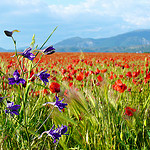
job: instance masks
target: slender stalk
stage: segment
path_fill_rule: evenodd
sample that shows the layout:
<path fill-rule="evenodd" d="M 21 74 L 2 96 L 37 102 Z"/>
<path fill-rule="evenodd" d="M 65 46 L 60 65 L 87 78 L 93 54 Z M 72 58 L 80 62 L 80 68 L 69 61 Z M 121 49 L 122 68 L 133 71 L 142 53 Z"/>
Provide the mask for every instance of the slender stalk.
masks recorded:
<path fill-rule="evenodd" d="M 54 150 L 57 150 L 57 145 L 58 147 L 59 140 L 58 140 L 54 148 Z"/>
<path fill-rule="evenodd" d="M 48 119 L 52 113 L 54 109 L 54 106 L 53 108 L 48 116 L 42 124 L 38 129 L 36 132 L 43 126 Z"/>
<path fill-rule="evenodd" d="M 45 143 L 46 139 L 48 136 L 49 135 L 47 135 L 44 140 L 44 143 L 41 150 L 45 149 L 44 148 Z"/>
<path fill-rule="evenodd" d="M 41 50 L 50 38 L 57 28 L 59 26 L 55 27 L 55 28 L 49 36 L 45 41 L 40 48 L 40 50 Z M 38 51 L 35 56 L 37 56 L 39 52 L 40 51 Z"/>
<path fill-rule="evenodd" d="M 39 63 L 43 56 L 43 53 L 40 57 L 40 58 L 37 63 L 33 66 L 31 70 L 36 67 L 38 63 Z"/>
<path fill-rule="evenodd" d="M 18 54 L 17 53 L 16 42 L 13 37 L 12 35 L 12 39 L 15 47 L 15 55 L 17 58 L 18 63 L 22 72 L 23 75 L 23 69 L 19 61 Z"/>
<path fill-rule="evenodd" d="M 28 146 L 29 150 L 31 150 L 31 146 L 30 142 L 29 133 L 27 127 L 28 126 L 25 127 L 27 136 L 28 142 Z"/>
<path fill-rule="evenodd" d="M 41 50 L 50 38 L 57 28 L 59 26 L 55 27 L 55 28 L 45 41 L 40 48 L 40 50 Z M 38 63 L 39 63 L 43 56 L 43 53 L 40 57 L 40 58 L 36 64 L 31 68 L 31 70 L 36 67 Z M 39 53 L 40 51 L 39 51 L 35 54 L 35 58 Z"/>

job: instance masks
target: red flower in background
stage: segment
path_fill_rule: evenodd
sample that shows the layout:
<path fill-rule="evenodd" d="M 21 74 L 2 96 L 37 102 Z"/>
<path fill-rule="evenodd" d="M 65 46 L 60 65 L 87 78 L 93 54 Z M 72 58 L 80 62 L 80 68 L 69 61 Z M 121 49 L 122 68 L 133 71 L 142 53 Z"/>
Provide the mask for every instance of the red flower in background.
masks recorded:
<path fill-rule="evenodd" d="M 33 70 L 31 70 L 30 75 L 31 81 L 34 81 L 35 79 Z"/>
<path fill-rule="evenodd" d="M 133 112 L 135 112 L 137 110 L 130 107 L 126 107 L 125 109 L 124 107 L 125 111 L 124 115 L 131 116 L 133 116 Z"/>
<path fill-rule="evenodd" d="M 101 73 L 103 73 L 107 72 L 107 69 L 103 69 L 102 68 Z"/>
<path fill-rule="evenodd" d="M 131 78 L 132 77 L 132 73 L 131 72 L 127 72 L 126 75 L 127 77 Z"/>
<path fill-rule="evenodd" d="M 124 85 L 120 79 L 116 81 L 114 85 L 112 85 L 113 89 L 119 92 L 119 93 L 123 93 L 127 88 L 127 86 L 125 84 Z"/>
<path fill-rule="evenodd" d="M 103 81 L 103 78 L 99 75 L 97 78 L 99 82 Z"/>
<path fill-rule="evenodd" d="M 129 68 L 129 65 L 127 64 L 124 65 L 125 68 Z"/>
<path fill-rule="evenodd" d="M 76 80 L 80 81 L 83 80 L 84 76 L 83 77 L 83 73 L 79 73 L 81 74 L 77 75 Z"/>
<path fill-rule="evenodd" d="M 51 92 L 53 93 L 57 93 L 60 92 L 60 85 L 56 82 L 52 82 L 49 87 Z"/>

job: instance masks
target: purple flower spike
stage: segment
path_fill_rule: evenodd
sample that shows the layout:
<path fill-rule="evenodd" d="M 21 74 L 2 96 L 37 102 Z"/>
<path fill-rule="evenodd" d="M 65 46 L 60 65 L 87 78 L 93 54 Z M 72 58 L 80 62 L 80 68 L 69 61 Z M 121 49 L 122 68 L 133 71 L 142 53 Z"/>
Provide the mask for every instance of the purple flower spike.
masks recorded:
<path fill-rule="evenodd" d="M 52 47 L 54 46 L 50 46 L 41 51 L 46 55 L 49 55 L 55 53 L 55 48 Z"/>
<path fill-rule="evenodd" d="M 14 105 L 14 102 L 7 101 L 7 110 L 6 108 L 5 113 L 9 113 L 13 116 L 15 115 L 13 114 L 18 115 L 19 115 L 18 109 L 22 106 L 18 105 Z"/>
<path fill-rule="evenodd" d="M 44 70 L 40 72 L 36 75 L 44 82 L 45 86 L 47 81 L 48 82 L 49 82 L 47 78 L 51 75 L 47 73 L 44 73 L 48 71 L 46 70 L 45 72 Z"/>
<path fill-rule="evenodd" d="M 55 130 L 52 129 L 56 126 L 54 124 L 53 127 L 48 131 L 44 131 L 39 138 L 41 138 L 45 132 L 46 133 L 49 134 L 47 135 L 53 138 L 54 140 L 54 142 L 55 144 L 57 139 L 58 141 L 61 136 L 61 134 L 57 132 L 57 129 Z"/>
<path fill-rule="evenodd" d="M 12 37 L 13 33 L 16 32 L 21 32 L 17 30 L 9 31 L 5 30 L 4 32 L 6 36 L 11 37 Z"/>
<path fill-rule="evenodd" d="M 28 47 L 30 48 L 25 49 L 24 52 L 18 54 L 18 55 L 22 55 L 23 57 L 27 58 L 32 61 L 35 57 L 35 55 L 29 51 L 33 50 L 31 49 L 33 48 Z"/>
<path fill-rule="evenodd" d="M 20 75 L 16 69 L 15 72 L 13 74 L 14 78 L 8 78 L 9 82 L 9 84 L 13 85 L 14 84 L 16 83 L 18 85 L 20 83 L 25 84 L 26 81 L 24 79 L 20 78 Z"/>
<path fill-rule="evenodd" d="M 58 125 L 58 128 L 54 130 L 53 130 L 55 126 L 54 124 L 53 126 L 49 131 L 45 131 L 41 134 L 39 138 L 41 138 L 45 132 L 46 133 L 49 134 L 47 135 L 53 138 L 54 139 L 54 143 L 56 143 L 56 140 L 60 140 L 58 139 L 63 135 L 69 135 L 64 133 L 68 132 L 67 131 L 67 126 L 63 125 L 65 126 L 62 125 L 60 128 Z"/>
<path fill-rule="evenodd" d="M 11 31 L 4 30 L 6 31 L 3 32 L 7 35 L 5 36 L 12 37 L 13 32 Z"/>
<path fill-rule="evenodd" d="M 60 134 L 63 135 L 67 135 L 69 134 L 64 134 L 67 132 L 68 128 L 66 125 L 62 125 L 61 127 L 57 127 L 59 128 L 57 129 Z"/>
<path fill-rule="evenodd" d="M 54 107 L 58 107 L 59 111 L 61 112 L 62 109 L 67 107 L 65 106 L 69 104 L 65 103 L 62 103 L 64 99 L 63 97 L 63 99 L 59 101 L 59 99 L 56 95 L 55 98 L 56 96 L 56 102 L 47 102 L 44 104 L 42 105 L 44 106 L 48 104 L 54 105 Z"/>

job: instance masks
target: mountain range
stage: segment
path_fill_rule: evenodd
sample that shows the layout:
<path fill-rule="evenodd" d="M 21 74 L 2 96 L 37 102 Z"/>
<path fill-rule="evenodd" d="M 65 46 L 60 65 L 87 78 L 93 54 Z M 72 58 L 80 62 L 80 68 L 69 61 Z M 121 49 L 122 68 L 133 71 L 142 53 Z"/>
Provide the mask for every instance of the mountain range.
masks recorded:
<path fill-rule="evenodd" d="M 100 38 L 96 39 L 92 38 L 88 38 L 74 37 L 66 39 L 55 44 L 54 47 L 56 50 L 56 52 L 81 52 L 79 51 L 86 52 L 150 52 L 150 29 L 139 29 L 141 30 L 136 30 L 122 34 L 117 35 L 112 37 L 104 38 Z M 12 52 L 12 50 L 5 50 L 5 49 L 0 47 L 0 51 L 3 52 Z M 22 51 L 29 47 L 24 47 L 26 48 L 19 48 L 21 52 Z"/>
<path fill-rule="evenodd" d="M 133 31 L 107 38 L 98 38 L 100 39 L 86 38 L 74 37 L 67 39 L 64 40 L 55 44 L 54 47 L 60 52 L 81 52 L 79 51 L 88 52 L 150 52 L 150 29 L 140 29 L 142 30 L 137 30 Z"/>

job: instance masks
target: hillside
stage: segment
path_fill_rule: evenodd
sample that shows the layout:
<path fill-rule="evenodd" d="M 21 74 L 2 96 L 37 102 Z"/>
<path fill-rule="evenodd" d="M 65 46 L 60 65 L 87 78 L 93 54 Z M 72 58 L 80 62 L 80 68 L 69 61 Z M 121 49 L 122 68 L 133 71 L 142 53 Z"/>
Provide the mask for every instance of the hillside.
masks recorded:
<path fill-rule="evenodd" d="M 136 48 L 144 52 L 146 50 L 150 51 L 149 49 L 150 41 L 150 29 L 145 29 L 141 30 L 137 30 L 130 32 L 107 38 L 94 39 L 92 38 L 85 38 L 75 37 L 64 40 L 54 45 L 58 52 L 59 51 L 65 51 L 69 52 L 74 51 L 81 51 L 79 50 L 90 52 L 95 52 L 93 51 L 100 52 L 124 52 L 127 50 L 131 50 L 131 52 L 135 52 L 137 51 Z"/>

